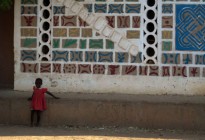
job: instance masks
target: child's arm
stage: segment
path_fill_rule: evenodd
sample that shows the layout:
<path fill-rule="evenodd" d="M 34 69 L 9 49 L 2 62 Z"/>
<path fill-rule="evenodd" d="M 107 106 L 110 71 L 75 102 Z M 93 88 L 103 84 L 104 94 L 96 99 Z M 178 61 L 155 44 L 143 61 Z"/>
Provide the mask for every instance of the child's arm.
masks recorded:
<path fill-rule="evenodd" d="M 32 96 L 27 99 L 29 101 L 31 101 L 33 96 L 33 93 Z"/>
<path fill-rule="evenodd" d="M 57 97 L 50 92 L 48 90 L 46 93 L 56 99 L 59 99 L 59 97 Z"/>

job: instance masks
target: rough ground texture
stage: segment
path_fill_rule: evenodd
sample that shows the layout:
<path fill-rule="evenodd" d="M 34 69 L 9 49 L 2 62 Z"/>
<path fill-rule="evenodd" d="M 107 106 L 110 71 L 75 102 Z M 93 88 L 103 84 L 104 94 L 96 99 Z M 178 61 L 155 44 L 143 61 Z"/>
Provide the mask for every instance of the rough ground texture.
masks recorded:
<path fill-rule="evenodd" d="M 193 131 L 171 130 L 165 130 L 159 129 L 155 130 L 141 129 L 134 127 L 74 127 L 70 126 L 48 127 L 32 127 L 20 125 L 0 125 L 0 140 L 5 140 L 9 139 L 16 140 L 25 140 L 29 139 L 40 140 L 40 139 L 47 140 L 53 139 L 64 140 L 159 140 L 157 139 L 164 140 L 198 140 L 204 140 L 205 138 L 205 132 L 199 131 Z"/>

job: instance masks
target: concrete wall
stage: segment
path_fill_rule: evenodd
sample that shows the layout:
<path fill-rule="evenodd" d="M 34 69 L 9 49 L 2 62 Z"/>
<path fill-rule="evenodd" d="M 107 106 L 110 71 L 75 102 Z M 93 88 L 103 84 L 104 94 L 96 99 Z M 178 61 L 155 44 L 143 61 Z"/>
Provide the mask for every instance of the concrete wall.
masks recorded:
<path fill-rule="evenodd" d="M 43 77 L 44 85 L 54 92 L 78 92 L 101 93 L 147 94 L 172 94 L 195 95 L 204 95 L 205 71 L 204 52 L 205 48 L 204 31 L 205 14 L 198 11 L 205 11 L 205 2 L 201 0 L 193 2 L 188 0 L 171 2 L 158 0 L 150 4 L 143 0 L 124 1 L 120 2 L 112 0 L 108 2 L 89 0 L 93 3 L 83 0 L 74 4 L 72 0 L 54 0 L 49 3 L 34 0 L 30 1 L 21 1 L 16 0 L 15 11 L 15 90 L 22 90 L 31 91 L 36 77 Z M 136 49 L 134 52 L 140 51 L 135 56 L 132 47 L 133 43 Z M 200 20 L 195 20 L 195 17 L 200 17 Z M 191 19 L 188 23 L 186 19 Z M 82 9 L 81 13 L 78 9 Z M 195 16 L 189 17 L 191 15 Z"/>
<path fill-rule="evenodd" d="M 148 96 L 140 95 L 125 95 L 113 94 L 109 96 L 106 94 L 79 94 L 71 93 L 69 94 L 56 94 L 62 99 L 56 100 L 47 96 L 47 104 L 48 108 L 42 115 L 42 125 L 49 125 L 88 126 L 118 126 L 122 127 L 124 126 L 128 127 L 131 126 L 143 128 L 155 128 L 173 129 L 196 130 L 205 130 L 205 123 L 204 96 L 192 96 L 188 97 L 184 96 L 160 96 L 152 95 Z M 0 91 L 2 93 L 6 93 L 0 95 L 0 115 L 0 124 L 7 124 L 30 125 L 30 108 L 29 110 L 30 103 L 26 99 L 32 94 L 29 92 Z"/>
<path fill-rule="evenodd" d="M 0 87 L 3 88 L 13 88 L 14 86 L 14 57 L 13 48 L 14 44 L 13 42 L 14 24 L 14 11 L 13 4 L 10 10 L 2 11 L 0 11 L 0 20 L 1 18 L 0 27 L 0 36 L 1 40 L 0 47 L 1 48 L 0 55 Z"/>

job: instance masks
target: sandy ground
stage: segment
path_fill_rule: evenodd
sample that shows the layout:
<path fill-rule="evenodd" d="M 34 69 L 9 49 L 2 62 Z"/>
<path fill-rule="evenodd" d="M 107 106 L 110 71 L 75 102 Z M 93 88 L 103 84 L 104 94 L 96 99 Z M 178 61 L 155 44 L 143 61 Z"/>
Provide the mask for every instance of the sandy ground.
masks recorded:
<path fill-rule="evenodd" d="M 200 132 L 176 130 L 152 130 L 142 129 L 131 127 L 126 128 L 110 127 L 102 127 L 98 128 L 94 127 L 80 127 L 64 126 L 48 127 L 50 126 L 39 127 L 35 127 L 16 125 L 0 125 L 0 140 L 31 140 L 29 139 L 36 140 L 90 140 L 160 140 L 205 140 L 205 132 Z"/>

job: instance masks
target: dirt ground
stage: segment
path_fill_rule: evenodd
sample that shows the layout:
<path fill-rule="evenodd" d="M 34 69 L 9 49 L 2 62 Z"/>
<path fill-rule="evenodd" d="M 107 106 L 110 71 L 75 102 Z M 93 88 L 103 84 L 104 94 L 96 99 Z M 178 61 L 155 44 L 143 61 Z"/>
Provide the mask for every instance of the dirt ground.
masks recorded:
<path fill-rule="evenodd" d="M 98 127 L 100 128 L 92 127 L 84 127 L 62 126 L 52 126 L 35 127 L 16 125 L 0 125 L 0 140 L 31 140 L 29 139 L 36 140 L 53 140 L 57 139 L 58 140 L 204 140 L 205 138 L 205 132 L 193 131 L 171 130 L 162 130 L 160 129 L 156 130 L 152 130 L 142 129 L 131 127 L 126 128 L 110 127 Z"/>

